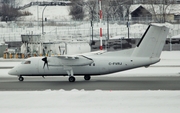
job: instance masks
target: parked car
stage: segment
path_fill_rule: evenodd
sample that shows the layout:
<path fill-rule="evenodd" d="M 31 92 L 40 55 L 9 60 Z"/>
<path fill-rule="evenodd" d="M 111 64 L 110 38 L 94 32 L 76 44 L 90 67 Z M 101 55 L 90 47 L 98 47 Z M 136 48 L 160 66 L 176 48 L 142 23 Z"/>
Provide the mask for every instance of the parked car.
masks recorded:
<path fill-rule="evenodd" d="M 169 44 L 171 41 L 171 44 L 180 44 L 180 39 L 177 39 L 173 38 L 173 40 L 172 38 L 170 42 L 170 39 L 168 39 L 166 40 L 166 44 Z"/>

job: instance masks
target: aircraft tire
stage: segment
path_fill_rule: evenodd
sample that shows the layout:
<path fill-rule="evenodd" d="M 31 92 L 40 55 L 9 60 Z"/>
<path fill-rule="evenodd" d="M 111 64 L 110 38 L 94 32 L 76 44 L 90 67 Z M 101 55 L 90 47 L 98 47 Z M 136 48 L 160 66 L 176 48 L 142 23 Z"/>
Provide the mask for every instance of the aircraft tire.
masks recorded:
<path fill-rule="evenodd" d="M 90 75 L 86 75 L 85 74 L 84 79 L 88 81 L 89 79 L 90 81 L 91 77 Z"/>
<path fill-rule="evenodd" d="M 70 78 L 69 76 L 69 82 L 75 82 L 75 77 L 71 76 Z"/>
<path fill-rule="evenodd" d="M 19 81 L 24 81 L 24 78 L 23 77 L 19 77 Z"/>

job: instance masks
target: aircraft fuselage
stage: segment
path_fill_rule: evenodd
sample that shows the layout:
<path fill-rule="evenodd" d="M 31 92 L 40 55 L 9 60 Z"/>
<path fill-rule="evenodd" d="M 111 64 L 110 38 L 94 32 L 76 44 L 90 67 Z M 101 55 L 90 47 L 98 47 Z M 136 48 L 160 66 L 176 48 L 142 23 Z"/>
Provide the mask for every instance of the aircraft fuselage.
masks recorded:
<path fill-rule="evenodd" d="M 85 75 L 100 75 L 112 73 L 126 70 L 144 66 L 148 66 L 151 64 L 153 64 L 159 61 L 159 58 L 154 58 L 156 59 L 151 58 L 147 58 L 131 57 L 103 57 L 99 56 L 97 57 L 90 57 L 92 58 L 94 62 L 88 65 L 84 66 L 71 66 L 71 67 L 73 70 L 74 75 L 78 76 Z M 16 75 L 20 76 L 62 76 L 66 76 L 67 74 L 66 69 L 64 68 L 69 68 L 68 66 L 64 66 L 59 63 L 59 60 L 54 59 L 51 57 L 49 57 L 47 58 L 49 62 L 44 66 L 44 62 L 42 60 L 43 57 L 32 57 L 25 60 L 32 62 L 29 64 L 24 64 L 22 63 L 17 66 L 12 70 L 14 72 L 9 72 L 10 74 L 12 73 L 16 73 Z"/>

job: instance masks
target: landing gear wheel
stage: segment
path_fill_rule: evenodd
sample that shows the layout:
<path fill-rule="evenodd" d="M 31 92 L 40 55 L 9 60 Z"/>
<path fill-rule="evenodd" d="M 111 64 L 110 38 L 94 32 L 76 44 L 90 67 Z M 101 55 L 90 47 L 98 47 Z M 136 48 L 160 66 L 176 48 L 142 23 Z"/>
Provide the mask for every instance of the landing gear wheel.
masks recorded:
<path fill-rule="evenodd" d="M 23 81 L 24 79 L 21 75 L 19 78 L 19 81 Z"/>
<path fill-rule="evenodd" d="M 70 78 L 69 76 L 69 82 L 75 82 L 75 77 L 71 76 Z"/>
<path fill-rule="evenodd" d="M 90 75 L 86 75 L 85 74 L 84 79 L 88 81 L 89 79 L 90 81 L 91 77 Z"/>

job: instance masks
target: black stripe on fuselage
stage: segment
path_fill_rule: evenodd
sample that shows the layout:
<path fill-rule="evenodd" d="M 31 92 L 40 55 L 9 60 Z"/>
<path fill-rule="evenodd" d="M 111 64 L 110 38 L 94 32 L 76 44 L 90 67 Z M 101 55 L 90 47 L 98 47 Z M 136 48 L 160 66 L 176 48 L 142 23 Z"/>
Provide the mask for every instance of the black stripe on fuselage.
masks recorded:
<path fill-rule="evenodd" d="M 152 25 L 149 25 L 142 37 L 139 42 L 137 46 L 138 47 L 139 47 L 142 41 L 146 35 L 146 34 L 151 26 Z"/>
<path fill-rule="evenodd" d="M 25 75 L 20 75 L 23 76 L 38 76 L 36 77 L 41 76 L 46 76 L 44 77 L 49 76 L 53 76 L 51 77 L 56 76 L 70 76 L 67 74 L 38 74 L 36 75 L 29 74 Z M 74 74 L 74 76 L 81 76 L 88 75 L 90 74 Z M 104 75 L 106 74 L 91 74 L 89 75 L 94 76 Z M 107 74 L 109 74 L 108 72 Z"/>

